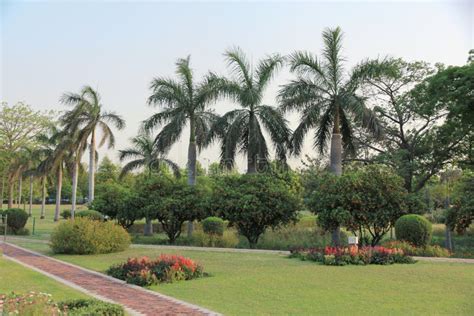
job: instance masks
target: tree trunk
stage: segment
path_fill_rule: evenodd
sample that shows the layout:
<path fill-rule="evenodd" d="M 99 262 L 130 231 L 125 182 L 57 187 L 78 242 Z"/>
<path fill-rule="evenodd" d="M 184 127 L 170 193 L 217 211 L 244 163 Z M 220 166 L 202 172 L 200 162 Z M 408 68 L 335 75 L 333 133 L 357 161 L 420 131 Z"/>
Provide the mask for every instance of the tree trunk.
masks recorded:
<path fill-rule="evenodd" d="M 253 174 L 257 172 L 257 161 L 256 144 L 255 117 L 253 113 L 253 112 L 250 113 L 249 122 L 248 148 L 247 159 L 247 174 Z"/>
<path fill-rule="evenodd" d="M 2 177 L 2 181 L 1 196 L 0 205 L 0 209 L 3 209 L 4 196 L 5 180 L 5 175 L 3 172 Z"/>
<path fill-rule="evenodd" d="M 336 109 L 335 121 L 332 135 L 331 139 L 330 156 L 330 172 L 338 176 L 342 175 L 342 135 L 340 134 L 339 121 L 339 109 Z M 332 242 L 333 246 L 340 246 L 340 227 L 338 227 L 332 231 Z"/>
<path fill-rule="evenodd" d="M 78 170 L 80 161 L 78 160 L 81 158 L 76 158 L 74 165 L 72 176 L 72 182 L 71 211 L 71 219 L 73 220 L 75 215 L 76 203 L 77 192 L 78 178 Z"/>
<path fill-rule="evenodd" d="M 57 176 L 56 199 L 56 203 L 54 216 L 54 220 L 55 222 L 59 220 L 60 211 L 62 190 L 62 166 L 60 165 L 59 164 Z"/>
<path fill-rule="evenodd" d="M 190 123 L 190 140 L 188 150 L 188 185 L 194 186 L 196 182 L 196 166 L 197 152 L 195 136 L 195 127 L 193 118 L 191 118 Z M 187 230 L 187 234 L 188 238 L 191 238 L 193 233 L 194 228 L 193 221 L 188 221 Z"/>
<path fill-rule="evenodd" d="M 22 176 L 20 172 L 18 183 L 18 208 L 21 208 L 22 196 Z"/>
<path fill-rule="evenodd" d="M 41 208 L 40 219 L 44 219 L 45 217 L 45 210 L 46 192 L 46 176 L 43 176 L 41 180 L 42 186 L 42 201 Z"/>
<path fill-rule="evenodd" d="M 144 236 L 152 236 L 153 234 L 153 227 L 152 220 L 148 217 L 146 217 L 146 222 L 144 228 Z"/>
<path fill-rule="evenodd" d="M 14 198 L 14 178 L 13 176 L 9 178 L 8 183 L 8 209 L 13 208 Z"/>
<path fill-rule="evenodd" d="M 88 197 L 88 203 L 90 204 L 94 199 L 95 174 L 95 129 L 94 129 L 91 134 L 90 154 L 89 165 L 89 181 L 88 186 L 89 184 L 88 190 L 89 188 Z"/>
<path fill-rule="evenodd" d="M 446 224 L 445 233 L 445 248 L 452 252 L 453 251 L 452 236 L 450 227 Z"/>
<path fill-rule="evenodd" d="M 30 217 L 32 216 L 32 212 L 33 196 L 33 175 L 30 175 L 29 180 L 29 204 L 28 213 Z"/>

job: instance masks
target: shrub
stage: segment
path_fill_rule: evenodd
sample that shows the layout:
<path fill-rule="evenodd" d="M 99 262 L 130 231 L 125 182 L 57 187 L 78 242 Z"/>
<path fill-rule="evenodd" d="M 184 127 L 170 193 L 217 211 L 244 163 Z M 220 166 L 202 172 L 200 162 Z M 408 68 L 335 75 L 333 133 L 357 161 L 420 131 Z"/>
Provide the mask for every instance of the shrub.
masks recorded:
<path fill-rule="evenodd" d="M 80 217 L 84 217 L 88 218 L 92 220 L 96 220 L 101 221 L 105 218 L 104 217 L 100 212 L 93 210 L 84 210 L 76 213 L 75 216 Z"/>
<path fill-rule="evenodd" d="M 207 217 L 209 218 L 205 218 L 202 222 L 202 227 L 204 232 L 209 235 L 220 236 L 222 236 L 224 231 L 224 222 L 221 218 L 217 217 Z"/>
<path fill-rule="evenodd" d="M 202 247 L 212 247 L 231 248 L 235 248 L 239 243 L 239 239 L 234 230 L 225 230 L 222 236 L 211 236 L 207 234 L 200 230 L 194 230 L 192 237 L 188 244 L 190 245 Z"/>
<path fill-rule="evenodd" d="M 111 222 L 102 222 L 91 220 L 87 218 L 79 218 L 63 222 L 55 227 L 51 235 L 50 244 L 51 249 L 56 253 L 79 254 L 92 254 L 116 252 L 125 250 L 130 244 L 130 236 L 123 228 Z"/>
<path fill-rule="evenodd" d="M 123 280 L 129 283 L 141 286 L 147 286 L 162 283 L 169 283 L 174 281 L 194 279 L 203 276 L 203 271 L 202 267 L 189 258 L 175 255 L 167 255 L 163 254 L 154 260 L 150 260 L 148 257 L 134 258 L 130 258 L 124 263 L 112 266 L 105 272 L 111 276 Z"/>
<path fill-rule="evenodd" d="M 394 249 L 379 246 L 371 247 L 352 248 L 346 247 L 328 247 L 322 248 L 296 249 L 291 250 L 290 257 L 305 260 L 318 262 L 327 265 L 334 265 L 339 266 L 351 264 L 355 265 L 378 264 L 383 265 L 397 263 L 413 263 L 416 261 L 404 253 L 403 250 L 394 248 Z"/>
<path fill-rule="evenodd" d="M 430 243 L 432 234 L 432 225 L 427 219 L 422 216 L 413 214 L 409 214 L 401 217 L 395 222 L 395 231 L 397 239 L 409 242 L 416 246 L 426 246 Z"/>
<path fill-rule="evenodd" d="M 300 201 L 298 197 L 290 192 L 289 184 L 279 178 L 261 174 L 255 175 L 225 176 L 218 179 L 214 189 L 213 196 L 211 204 L 219 214 L 237 228 L 237 231 L 248 239 L 251 248 L 255 248 L 260 236 L 269 228 L 276 228 L 291 222 L 295 222 L 297 218 L 297 212 L 300 206 Z"/>
<path fill-rule="evenodd" d="M 63 219 L 67 219 L 71 218 L 71 211 L 69 210 L 65 210 L 60 213 L 62 214 L 60 214 Z"/>
<path fill-rule="evenodd" d="M 12 208 L 4 211 L 4 215 L 7 215 L 7 225 L 10 230 L 15 234 L 23 228 L 24 228 L 27 222 L 28 218 L 28 213 L 21 209 L 17 208 Z"/>
<path fill-rule="evenodd" d="M 76 299 L 72 300 L 63 301 L 58 303 L 59 308 L 70 316 L 89 315 L 112 316 L 122 316 L 126 314 L 122 306 L 93 299 Z"/>

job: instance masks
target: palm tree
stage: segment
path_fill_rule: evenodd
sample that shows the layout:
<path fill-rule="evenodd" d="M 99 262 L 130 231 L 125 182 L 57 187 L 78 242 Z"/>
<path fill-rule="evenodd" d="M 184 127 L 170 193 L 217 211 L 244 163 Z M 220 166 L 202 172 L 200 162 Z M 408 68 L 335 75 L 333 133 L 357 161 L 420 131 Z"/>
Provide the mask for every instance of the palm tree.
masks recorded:
<path fill-rule="evenodd" d="M 286 162 L 286 156 L 288 141 L 291 134 L 287 121 L 279 110 L 269 105 L 262 104 L 263 94 L 273 76 L 283 64 L 283 58 L 276 54 L 268 57 L 260 61 L 254 72 L 244 54 L 238 47 L 226 52 L 225 56 L 233 76 L 231 79 L 219 78 L 217 86 L 221 96 L 225 96 L 238 103 L 243 108 L 230 111 L 217 120 L 210 131 L 208 141 L 212 142 L 216 137 L 221 143 L 221 165 L 231 169 L 234 165 L 235 157 L 238 151 L 247 153 L 247 173 L 255 173 L 258 165 L 267 165 L 269 156 L 267 143 L 263 134 L 263 128 L 267 131 L 276 150 L 277 161 Z"/>
<path fill-rule="evenodd" d="M 171 147 L 180 137 L 184 128 L 189 125 L 190 130 L 187 167 L 188 171 L 188 185 L 195 185 L 196 177 L 196 169 L 197 149 L 201 149 L 204 145 L 207 133 L 212 123 L 217 117 L 214 113 L 207 108 L 210 103 L 216 100 L 217 96 L 216 90 L 214 89 L 212 77 L 206 77 L 205 80 L 197 84 L 193 80 L 193 72 L 190 66 L 190 56 L 185 59 L 179 59 L 176 63 L 176 73 L 178 77 L 178 81 L 171 79 L 162 77 L 154 78 L 151 83 L 150 87 L 152 92 L 148 100 L 148 104 L 154 106 L 161 106 L 163 110 L 153 115 L 144 122 L 144 126 L 145 130 L 150 131 L 155 128 L 162 127 L 161 131 L 157 135 L 155 139 L 156 150 L 161 153 L 167 153 Z M 192 235 L 192 222 L 188 223 L 188 235 Z"/>
<path fill-rule="evenodd" d="M 343 35 L 341 29 L 337 28 L 324 30 L 323 35 L 324 48 L 321 60 L 308 52 L 295 52 L 289 57 L 290 69 L 298 75 L 297 79 L 293 80 L 282 88 L 279 94 L 281 108 L 284 112 L 295 110 L 301 113 L 300 123 L 294 131 L 292 138 L 292 145 L 293 153 L 297 155 L 301 153 L 304 138 L 311 129 L 315 129 L 314 144 L 321 154 L 325 154 L 330 139 L 330 171 L 339 176 L 342 172 L 342 154 L 343 146 L 346 153 L 354 152 L 353 131 L 353 122 L 366 128 L 379 138 L 381 134 L 381 128 L 373 112 L 366 107 L 364 98 L 357 95 L 359 73 L 355 70 L 347 77 L 344 70 L 344 59 L 341 54 Z M 334 244 L 340 244 L 338 228 L 333 233 L 332 239 Z"/>
<path fill-rule="evenodd" d="M 148 177 L 152 176 L 153 171 L 159 171 L 161 166 L 164 165 L 170 167 L 176 177 L 180 176 L 179 166 L 169 159 L 162 157 L 156 146 L 153 138 L 149 134 L 145 132 L 131 139 L 133 147 L 122 150 L 119 151 L 119 157 L 120 161 L 131 159 L 122 169 L 120 176 L 121 178 L 133 170 L 141 168 L 145 168 L 147 172 Z M 153 234 L 152 218 L 146 217 L 146 222 L 144 232 L 145 237 Z"/>
<path fill-rule="evenodd" d="M 62 118 L 66 125 L 65 129 L 69 131 L 82 130 L 85 137 L 90 137 L 89 154 L 89 194 L 88 199 L 90 204 L 93 200 L 94 196 L 96 153 L 96 134 L 97 128 L 101 128 L 102 136 L 97 147 L 101 148 L 108 141 L 109 148 L 113 148 L 115 142 L 115 138 L 111 129 L 108 123 L 113 124 L 119 131 L 125 127 L 125 121 L 119 116 L 112 112 L 104 112 L 99 93 L 89 86 L 84 86 L 79 93 L 65 93 L 61 99 L 62 103 L 76 106 L 73 110 L 68 113 Z"/>

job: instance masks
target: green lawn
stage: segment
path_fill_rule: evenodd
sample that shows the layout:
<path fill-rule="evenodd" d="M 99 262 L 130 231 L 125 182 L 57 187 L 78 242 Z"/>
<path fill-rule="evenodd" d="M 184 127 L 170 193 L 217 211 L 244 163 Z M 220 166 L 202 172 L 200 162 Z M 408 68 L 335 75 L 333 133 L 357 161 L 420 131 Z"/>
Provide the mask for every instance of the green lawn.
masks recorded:
<path fill-rule="evenodd" d="M 413 265 L 369 266 L 354 266 L 338 267 L 324 266 L 272 254 L 219 253 L 215 252 L 150 249 L 144 248 L 132 248 L 124 252 L 115 254 L 86 256 L 70 255 L 55 255 L 56 258 L 98 271 L 103 272 L 112 264 L 124 261 L 129 257 L 146 255 L 153 257 L 163 252 L 181 254 L 198 260 L 212 276 L 196 280 L 151 287 L 153 290 L 230 315 L 257 314 L 261 315 L 290 314 L 306 315 L 313 314 L 432 314 L 471 315 L 474 308 L 472 296 L 474 292 L 474 265 L 419 262 Z M 21 242 L 16 242 L 22 245 L 50 255 L 47 245 Z"/>
<path fill-rule="evenodd" d="M 30 291 L 41 292 L 45 292 L 51 294 L 56 301 L 79 298 L 87 298 L 88 296 L 80 292 L 66 286 L 35 271 L 24 267 L 23 266 L 9 260 L 5 259 L 0 256 L 0 293 L 8 293 L 13 291 L 17 293 L 25 293 Z"/>

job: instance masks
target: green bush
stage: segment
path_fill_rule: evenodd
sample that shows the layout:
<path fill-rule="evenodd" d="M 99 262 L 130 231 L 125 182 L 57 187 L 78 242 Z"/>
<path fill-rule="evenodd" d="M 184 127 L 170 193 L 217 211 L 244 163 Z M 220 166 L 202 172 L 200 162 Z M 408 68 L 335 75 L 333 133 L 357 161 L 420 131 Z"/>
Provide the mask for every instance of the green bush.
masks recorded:
<path fill-rule="evenodd" d="M 84 211 L 80 211 L 75 214 L 76 217 L 84 217 L 88 218 L 92 220 L 96 220 L 101 221 L 105 218 L 104 217 L 100 212 L 93 210 L 82 210 Z"/>
<path fill-rule="evenodd" d="M 194 230 L 191 240 L 183 240 L 187 241 L 184 244 L 201 247 L 211 247 L 230 248 L 234 248 L 238 246 L 239 242 L 239 238 L 234 230 L 225 230 L 222 236 L 212 236 L 207 234 L 200 230 Z M 181 242 L 182 240 L 178 240 L 177 244 Z"/>
<path fill-rule="evenodd" d="M 67 312 L 67 315 L 72 316 L 96 315 L 101 316 L 121 316 L 126 314 L 122 306 L 93 299 L 77 299 L 64 301 L 58 303 L 58 307 L 62 310 Z"/>
<path fill-rule="evenodd" d="M 26 224 L 28 219 L 28 213 L 21 209 L 17 208 L 12 208 L 2 212 L 5 213 L 3 214 L 8 216 L 7 219 L 7 225 L 9 229 L 10 230 L 15 234 L 25 227 Z"/>
<path fill-rule="evenodd" d="M 384 247 L 394 249 L 394 248 L 403 250 L 404 253 L 411 256 L 437 257 L 450 257 L 451 253 L 446 249 L 438 245 L 428 245 L 424 247 L 417 247 L 408 242 L 404 241 L 397 241 L 389 241 L 384 243 Z"/>
<path fill-rule="evenodd" d="M 51 235 L 50 246 L 54 253 L 81 254 L 93 254 L 117 252 L 125 250 L 130 244 L 130 237 L 126 230 L 112 222 L 103 222 L 87 219 L 89 218 L 79 218 L 64 222 L 55 227 Z"/>
<path fill-rule="evenodd" d="M 217 217 L 206 217 L 202 222 L 202 227 L 204 232 L 209 235 L 218 236 L 222 236 L 224 232 L 224 222 L 221 218 Z"/>
<path fill-rule="evenodd" d="M 395 223 L 395 228 L 396 236 L 398 240 L 407 241 L 418 247 L 423 247 L 429 245 L 432 235 L 432 225 L 427 219 L 422 216 L 414 214 L 410 214 L 400 217 Z"/>
<path fill-rule="evenodd" d="M 71 218 L 71 211 L 69 210 L 65 210 L 60 213 L 62 214 L 60 214 L 63 219 L 67 219 Z"/>

